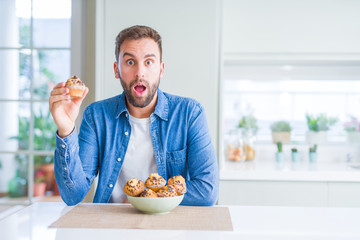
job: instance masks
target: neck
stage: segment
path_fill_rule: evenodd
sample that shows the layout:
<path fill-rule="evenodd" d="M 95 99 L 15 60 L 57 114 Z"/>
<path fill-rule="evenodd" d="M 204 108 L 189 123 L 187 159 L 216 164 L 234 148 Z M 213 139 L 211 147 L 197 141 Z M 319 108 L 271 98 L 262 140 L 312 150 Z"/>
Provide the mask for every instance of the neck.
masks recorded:
<path fill-rule="evenodd" d="M 150 104 L 145 107 L 141 108 L 140 107 L 136 107 L 129 103 L 127 99 L 126 100 L 126 105 L 130 115 L 133 117 L 138 118 L 149 118 L 150 116 L 154 111 L 156 106 L 157 100 L 157 92 L 156 94 L 150 103 Z"/>

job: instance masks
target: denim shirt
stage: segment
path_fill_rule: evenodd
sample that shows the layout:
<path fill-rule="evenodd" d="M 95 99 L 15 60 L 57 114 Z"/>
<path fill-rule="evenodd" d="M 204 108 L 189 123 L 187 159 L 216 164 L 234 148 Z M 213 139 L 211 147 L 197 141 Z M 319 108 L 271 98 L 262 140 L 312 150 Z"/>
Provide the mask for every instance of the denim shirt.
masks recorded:
<path fill-rule="evenodd" d="M 107 203 L 111 195 L 121 169 L 131 134 L 131 127 L 129 121 L 129 114 L 125 104 L 125 96 L 123 92 L 121 95 L 91 104 L 85 110 L 79 133 L 75 130 L 68 136 L 62 139 L 56 134 L 55 165 L 55 176 L 61 196 L 65 203 L 69 205 L 74 205 L 82 201 L 89 190 L 95 177 L 98 175 L 98 183 L 93 202 L 98 203 Z M 158 89 L 158 97 L 156 107 L 150 118 L 150 131 L 157 169 L 158 173 L 165 179 L 181 174 L 186 180 L 187 190 L 181 205 L 208 206 L 215 204 L 217 200 L 219 183 L 217 160 L 214 148 L 212 144 L 203 107 L 195 100 L 165 93 Z M 141 146 L 138 147 L 141 152 Z M 141 166 L 138 167 L 141 172 Z"/>

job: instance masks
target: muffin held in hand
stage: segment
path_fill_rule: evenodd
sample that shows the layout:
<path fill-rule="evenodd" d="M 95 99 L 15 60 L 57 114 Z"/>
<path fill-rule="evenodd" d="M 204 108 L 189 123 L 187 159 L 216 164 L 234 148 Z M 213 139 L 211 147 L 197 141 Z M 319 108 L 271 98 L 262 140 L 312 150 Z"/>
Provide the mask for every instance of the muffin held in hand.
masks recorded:
<path fill-rule="evenodd" d="M 168 185 L 171 185 L 175 187 L 177 194 L 177 195 L 181 195 L 185 194 L 187 190 L 186 191 L 186 186 L 185 179 L 180 175 L 178 175 L 173 177 L 169 179 L 168 180 Z"/>
<path fill-rule="evenodd" d="M 149 189 L 153 190 L 154 192 L 158 192 L 162 187 L 166 185 L 166 180 L 157 173 L 151 173 L 150 175 L 145 182 L 146 187 Z"/>
<path fill-rule="evenodd" d="M 173 197 L 177 196 L 177 193 L 175 187 L 170 185 L 169 185 L 162 187 L 157 193 L 157 195 L 160 197 Z"/>
<path fill-rule="evenodd" d="M 141 197 L 151 198 L 154 197 L 158 197 L 157 193 L 153 191 L 150 189 L 146 189 L 138 196 Z"/>
<path fill-rule="evenodd" d="M 86 87 L 85 88 L 85 84 L 80 80 L 80 78 L 74 75 L 75 76 L 70 77 L 65 84 L 65 88 L 66 86 L 69 90 L 69 95 L 73 98 L 80 98 L 82 97 Z"/>
<path fill-rule="evenodd" d="M 144 191 L 145 187 L 145 185 L 142 181 L 135 178 L 131 179 L 130 179 L 125 185 L 123 189 L 125 193 L 126 194 L 130 196 L 137 196 Z"/>

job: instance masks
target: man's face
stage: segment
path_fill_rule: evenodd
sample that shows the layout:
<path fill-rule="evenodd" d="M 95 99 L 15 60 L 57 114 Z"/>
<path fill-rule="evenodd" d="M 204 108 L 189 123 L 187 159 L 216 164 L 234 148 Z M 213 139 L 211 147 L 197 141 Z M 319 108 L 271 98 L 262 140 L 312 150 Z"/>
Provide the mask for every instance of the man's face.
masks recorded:
<path fill-rule="evenodd" d="M 132 40 L 126 40 L 121 44 L 120 49 L 118 63 L 116 61 L 114 64 L 115 77 L 120 79 L 124 92 L 128 102 L 135 107 L 145 107 L 149 105 L 157 94 L 157 89 L 164 70 L 164 63 L 160 61 L 160 51 L 158 45 L 153 39 L 145 38 L 146 39 Z"/>

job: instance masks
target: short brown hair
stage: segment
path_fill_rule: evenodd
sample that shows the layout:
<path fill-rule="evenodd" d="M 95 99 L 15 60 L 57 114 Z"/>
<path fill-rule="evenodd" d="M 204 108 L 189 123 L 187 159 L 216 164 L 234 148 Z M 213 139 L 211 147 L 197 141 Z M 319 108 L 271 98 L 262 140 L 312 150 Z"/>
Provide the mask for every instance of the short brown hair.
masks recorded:
<path fill-rule="evenodd" d="M 115 53 L 116 61 L 118 61 L 119 57 L 120 47 L 122 43 L 126 40 L 136 40 L 146 38 L 150 38 L 154 40 L 158 45 L 160 53 L 160 60 L 162 60 L 162 42 L 161 37 L 157 31 L 147 26 L 136 25 L 131 27 L 130 27 L 123 30 L 117 35 L 116 40 L 116 44 Z"/>

